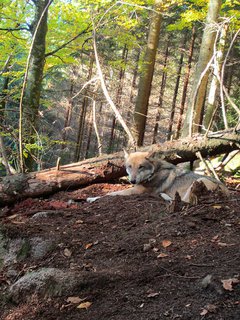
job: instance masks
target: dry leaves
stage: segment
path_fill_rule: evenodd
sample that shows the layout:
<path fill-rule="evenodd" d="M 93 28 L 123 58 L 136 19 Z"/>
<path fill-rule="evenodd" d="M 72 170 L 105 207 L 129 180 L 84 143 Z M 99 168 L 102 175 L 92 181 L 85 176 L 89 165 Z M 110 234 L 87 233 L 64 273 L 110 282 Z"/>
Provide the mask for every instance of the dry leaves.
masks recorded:
<path fill-rule="evenodd" d="M 231 278 L 229 279 L 221 280 L 222 284 L 223 284 L 223 288 L 228 291 L 232 291 L 233 289 L 233 284 L 236 284 L 240 282 L 240 280 L 236 278 Z"/>
<path fill-rule="evenodd" d="M 69 303 L 67 305 L 63 305 L 62 308 L 63 309 L 72 305 L 75 304 L 77 305 L 78 304 L 77 308 L 79 309 L 83 309 L 87 310 L 92 304 L 92 302 L 88 301 L 84 301 L 88 298 L 83 298 L 83 299 L 77 296 L 72 296 L 68 297 L 66 301 Z"/>
<path fill-rule="evenodd" d="M 83 299 L 79 298 L 81 297 L 75 296 L 71 296 L 73 297 L 68 297 L 67 300 L 68 303 L 77 304 L 78 304 L 85 300 L 87 298 Z"/>
<path fill-rule="evenodd" d="M 217 306 L 212 304 L 208 304 L 205 306 L 204 307 L 200 314 L 202 316 L 206 315 L 208 313 L 215 313 L 217 309 Z"/>
<path fill-rule="evenodd" d="M 85 245 L 85 249 L 88 249 L 92 247 L 93 245 L 93 243 L 89 243 Z"/>
<path fill-rule="evenodd" d="M 69 257 L 73 254 L 72 253 L 69 249 L 65 248 L 63 254 L 65 255 L 63 256 Z"/>
<path fill-rule="evenodd" d="M 163 240 L 162 242 L 162 246 L 165 248 L 169 247 L 172 243 L 170 240 Z"/>
<path fill-rule="evenodd" d="M 87 310 L 92 304 L 92 302 L 87 301 L 82 303 L 81 303 L 76 307 L 79 309 L 86 309 Z"/>
<path fill-rule="evenodd" d="M 157 258 L 161 258 L 168 257 L 168 254 L 162 253 L 160 253 L 157 257 Z"/>

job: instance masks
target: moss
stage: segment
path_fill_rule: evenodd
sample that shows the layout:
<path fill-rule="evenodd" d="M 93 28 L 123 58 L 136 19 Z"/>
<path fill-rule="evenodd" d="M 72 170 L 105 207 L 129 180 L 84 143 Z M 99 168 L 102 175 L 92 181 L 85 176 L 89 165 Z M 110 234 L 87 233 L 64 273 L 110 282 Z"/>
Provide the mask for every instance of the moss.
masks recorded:
<path fill-rule="evenodd" d="M 22 245 L 22 246 L 18 252 L 17 257 L 17 259 L 21 261 L 22 260 L 23 260 L 29 256 L 30 254 L 31 246 L 28 240 L 25 240 Z"/>

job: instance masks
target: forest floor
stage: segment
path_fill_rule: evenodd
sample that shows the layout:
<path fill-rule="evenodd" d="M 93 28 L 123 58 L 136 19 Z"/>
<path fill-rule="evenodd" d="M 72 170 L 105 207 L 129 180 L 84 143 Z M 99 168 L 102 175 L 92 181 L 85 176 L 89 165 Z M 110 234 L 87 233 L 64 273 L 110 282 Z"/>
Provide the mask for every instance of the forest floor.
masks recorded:
<path fill-rule="evenodd" d="M 122 185 L 99 184 L 70 192 L 60 192 L 47 199 L 27 199 L 13 206 L 3 208 L 1 212 L 1 232 L 9 241 L 23 239 L 31 241 L 37 238 L 51 243 L 45 253 L 34 255 L 31 246 L 25 246 L 12 262 L 3 266 L 0 272 L 0 319 L 5 320 L 51 320 L 114 320 L 146 320 L 191 319 L 240 320 L 240 191 L 232 191 L 230 198 L 225 199 L 218 193 L 205 192 L 194 207 L 176 200 L 171 206 L 161 199 L 147 195 L 122 197 L 105 197 L 91 204 L 86 202 L 86 197 L 123 188 Z M 48 290 L 38 290 L 33 286 L 23 288 L 17 296 L 15 290 L 21 290 L 13 284 L 23 277 L 42 268 L 56 268 L 72 274 L 77 279 L 75 285 L 68 288 L 68 283 L 64 283 L 64 289 L 52 292 Z"/>

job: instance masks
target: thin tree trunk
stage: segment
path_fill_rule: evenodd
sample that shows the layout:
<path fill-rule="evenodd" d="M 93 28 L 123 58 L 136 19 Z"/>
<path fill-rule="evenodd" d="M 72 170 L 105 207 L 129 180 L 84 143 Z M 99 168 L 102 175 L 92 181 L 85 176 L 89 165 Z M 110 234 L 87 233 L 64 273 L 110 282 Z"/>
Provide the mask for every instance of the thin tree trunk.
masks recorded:
<path fill-rule="evenodd" d="M 29 62 L 29 66 L 28 73 L 26 80 L 26 87 L 24 95 L 23 126 L 24 140 L 26 144 L 31 144 L 32 146 L 37 143 L 36 133 L 38 130 L 38 116 L 42 81 L 45 62 L 46 41 L 47 29 L 47 22 L 48 10 L 45 10 L 48 6 L 50 2 L 49 0 L 39 0 L 33 2 L 35 6 L 35 14 L 34 19 L 32 25 L 32 34 L 35 34 L 34 42 L 33 44 Z M 37 167 L 35 165 L 37 158 L 38 151 L 37 148 L 31 148 L 31 150 L 25 150 L 28 154 L 27 158 L 25 158 L 25 167 L 30 171 Z M 37 23 L 40 21 L 40 24 Z"/>
<path fill-rule="evenodd" d="M 2 158 L 1 163 L 4 165 L 7 175 L 10 175 L 11 173 L 11 168 L 9 164 L 3 136 L 1 135 L 2 127 L 3 124 L 5 119 L 4 115 L 6 106 L 7 91 L 8 89 L 9 80 L 10 80 L 8 76 L 6 77 L 4 77 L 3 84 L 0 95 L 0 155 Z M 11 56 L 10 58 L 10 55 L 3 69 L 2 73 L 6 72 L 9 68 Z"/>
<path fill-rule="evenodd" d="M 156 140 L 158 132 L 160 117 L 161 112 L 162 114 L 163 103 L 164 91 L 165 91 L 167 76 L 166 67 L 169 54 L 169 41 L 168 39 L 164 57 L 163 70 L 159 97 L 157 109 L 157 113 L 155 123 L 153 135 L 153 139 L 152 143 L 156 143 Z"/>
<path fill-rule="evenodd" d="M 139 146 L 143 145 L 146 122 L 148 110 L 148 104 L 151 90 L 151 86 L 153 75 L 156 56 L 159 40 L 160 29 L 162 20 L 162 12 L 163 0 L 155 0 L 154 5 L 154 11 L 152 15 L 148 37 L 147 47 L 144 58 L 142 72 L 140 76 L 138 91 L 137 99 L 134 113 L 135 129 L 135 140 L 137 141 L 137 145 Z"/>
<path fill-rule="evenodd" d="M 178 94 L 180 81 L 181 77 L 182 68 L 183 66 L 184 52 L 183 48 L 184 48 L 187 41 L 187 32 L 185 32 L 183 37 L 183 41 L 181 45 L 181 52 L 179 61 L 178 65 L 179 64 L 177 72 L 177 77 L 175 86 L 173 99 L 170 114 L 170 119 L 167 137 L 167 140 L 170 140 L 173 134 L 172 130 L 173 128 L 174 119 L 176 107 L 176 102 Z"/>
<path fill-rule="evenodd" d="M 90 151 L 90 145 L 92 141 L 92 137 L 93 123 L 93 114 L 92 110 L 91 110 L 88 121 L 89 124 L 88 128 L 87 141 L 85 154 L 85 158 L 88 158 Z"/>
<path fill-rule="evenodd" d="M 193 56 L 194 46 L 196 38 L 196 31 L 194 26 L 192 30 L 192 35 L 190 45 L 188 56 L 188 60 L 186 70 L 183 87 L 182 93 L 182 97 L 179 111 L 179 115 L 176 128 L 176 133 L 175 137 L 177 140 L 180 136 L 180 132 L 182 125 L 182 121 L 185 105 L 187 96 L 187 92 L 189 81 L 191 71 L 191 67 Z"/>
<path fill-rule="evenodd" d="M 121 62 L 123 63 L 124 67 L 121 67 L 119 73 L 118 82 L 118 86 L 116 96 L 116 107 L 117 105 L 120 110 L 121 102 L 122 98 L 123 86 L 125 71 L 125 67 L 127 62 L 128 50 L 126 45 L 125 45 L 122 52 Z M 112 150 L 114 141 L 114 135 L 116 123 L 116 119 L 115 114 L 112 121 L 110 137 L 109 142 L 109 148 L 108 146 L 109 152 L 110 152 L 114 151 Z"/>
<path fill-rule="evenodd" d="M 140 56 L 140 49 L 138 49 L 137 52 L 135 60 L 135 66 L 133 71 L 133 75 L 131 88 L 130 97 L 130 103 L 133 103 L 134 93 L 134 92 L 136 88 L 136 81 L 138 73 L 139 62 Z"/>
<path fill-rule="evenodd" d="M 73 86 L 74 88 L 73 81 L 70 86 L 70 99 L 68 99 L 67 104 L 67 108 L 66 113 L 64 126 L 62 136 L 62 142 L 63 140 L 62 148 L 63 150 L 66 146 L 66 142 L 68 129 L 70 126 L 72 114 L 73 104 L 73 100 L 71 98 L 73 94 Z"/>
<path fill-rule="evenodd" d="M 201 122 L 205 99 L 208 81 L 209 73 L 209 69 L 213 54 L 213 50 L 216 37 L 216 25 L 218 21 L 219 14 L 221 7 L 221 0 L 210 0 L 208 10 L 206 21 L 206 26 L 203 33 L 199 56 L 198 61 L 194 75 L 194 81 L 191 94 L 190 101 L 185 119 L 183 130 L 182 132 L 183 136 L 191 135 L 193 133 L 200 132 L 202 122 Z"/>
<path fill-rule="evenodd" d="M 86 118 L 87 108 L 89 103 L 89 99 L 86 97 L 84 97 L 82 105 L 82 107 L 79 118 L 78 132 L 77 137 L 77 141 L 74 158 L 75 161 L 79 161 L 81 158 L 81 153 L 84 136 L 84 131 Z M 92 53 L 90 57 L 90 62 L 88 75 L 87 80 L 88 81 L 92 78 L 93 70 L 93 66 L 94 58 Z"/>

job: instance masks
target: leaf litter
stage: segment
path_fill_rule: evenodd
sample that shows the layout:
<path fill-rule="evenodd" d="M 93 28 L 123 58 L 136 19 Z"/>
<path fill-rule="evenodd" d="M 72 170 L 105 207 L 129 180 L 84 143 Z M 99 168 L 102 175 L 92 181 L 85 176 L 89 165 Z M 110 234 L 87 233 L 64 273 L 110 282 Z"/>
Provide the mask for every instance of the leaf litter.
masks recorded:
<path fill-rule="evenodd" d="M 0 302 L 0 320 L 20 319 L 29 320 L 55 319 L 62 320 L 76 320 L 81 315 L 81 320 L 118 320 L 187 319 L 201 320 L 204 316 L 211 320 L 238 320 L 240 288 L 239 280 L 240 212 L 240 203 L 238 194 L 232 194 L 231 201 L 224 203 L 220 197 L 221 211 L 214 207 L 218 202 L 217 194 L 209 194 L 205 203 L 199 202 L 197 206 L 179 206 L 179 211 L 169 213 L 165 202 L 146 195 L 129 197 L 103 198 L 92 204 L 81 202 L 76 208 L 65 205 L 72 197 L 83 199 L 83 193 L 86 197 L 92 195 L 90 186 L 87 191 L 83 189 L 54 195 L 51 199 L 31 199 L 8 209 L 6 214 L 15 215 L 14 220 L 24 222 L 16 225 L 9 219 L 1 219 L 2 227 L 10 239 L 30 239 L 37 236 L 46 240 L 53 239 L 55 246 L 41 259 L 37 260 L 30 254 L 16 261 L 12 265 L 19 278 L 32 269 L 56 267 L 73 272 L 82 282 L 70 292 L 64 291 L 53 297 L 32 293 L 20 298 L 18 304 L 13 304 L 10 299 L 3 298 Z M 6 267 L 0 271 L 0 285 L 2 297 L 7 296 L 9 288 L 16 280 L 16 274 Z M 37 212 L 37 208 L 51 212 L 50 216 L 31 222 L 31 212 Z M 103 189 L 100 185 L 94 187 L 96 192 Z M 108 191 L 115 191 L 115 186 L 108 186 Z M 147 251 L 143 250 L 144 244 L 149 244 Z M 228 244 L 222 247 L 218 242 Z M 51 205 L 52 200 L 56 201 Z"/>

